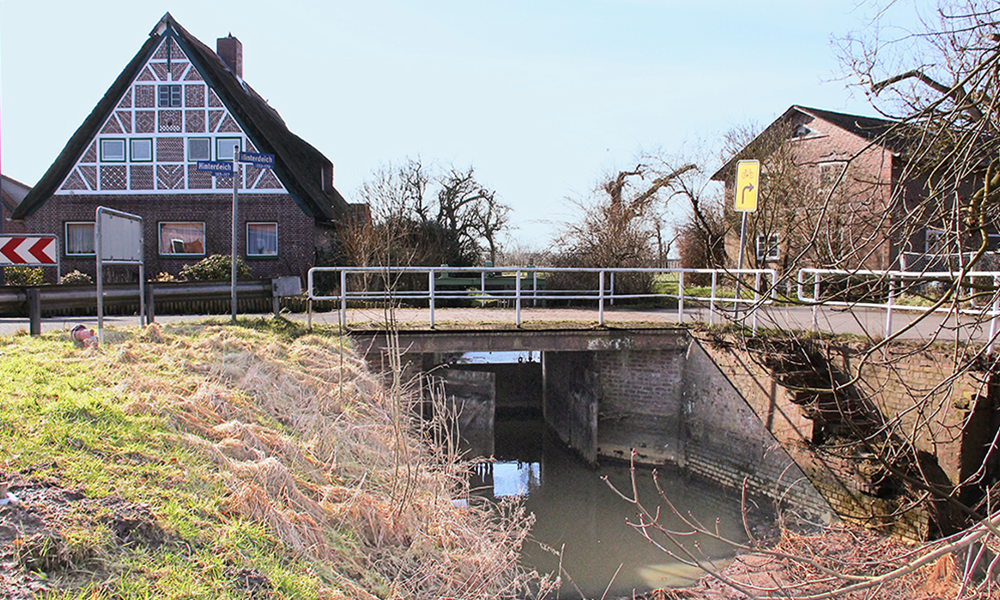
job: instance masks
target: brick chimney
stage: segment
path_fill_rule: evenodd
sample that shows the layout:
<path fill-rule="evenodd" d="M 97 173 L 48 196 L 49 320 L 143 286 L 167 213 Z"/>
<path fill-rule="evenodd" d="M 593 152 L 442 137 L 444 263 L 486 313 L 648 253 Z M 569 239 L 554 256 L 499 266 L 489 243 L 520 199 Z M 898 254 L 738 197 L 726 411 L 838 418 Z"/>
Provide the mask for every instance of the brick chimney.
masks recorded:
<path fill-rule="evenodd" d="M 243 71 L 243 55 L 241 42 L 230 33 L 226 38 L 218 38 L 217 43 L 217 54 L 230 71 L 240 79 L 242 79 Z"/>

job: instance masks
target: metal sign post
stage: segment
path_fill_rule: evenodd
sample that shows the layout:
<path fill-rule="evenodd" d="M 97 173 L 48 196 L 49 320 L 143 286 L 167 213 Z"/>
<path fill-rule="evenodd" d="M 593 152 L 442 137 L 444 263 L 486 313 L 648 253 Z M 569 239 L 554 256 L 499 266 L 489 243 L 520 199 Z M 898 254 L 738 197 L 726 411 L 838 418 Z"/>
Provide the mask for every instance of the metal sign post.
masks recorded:
<path fill-rule="evenodd" d="M 100 344 L 104 344 L 103 327 L 104 312 L 103 307 L 103 264 L 137 264 L 139 268 L 139 288 L 140 326 L 145 324 L 145 306 L 143 294 L 145 281 L 144 266 L 144 242 L 142 217 L 103 207 L 96 208 L 95 229 L 97 280 L 98 339 Z"/>
<path fill-rule="evenodd" d="M 274 154 L 251 153 L 238 151 L 234 153 L 232 165 L 233 173 L 233 198 L 232 221 L 231 278 L 231 313 L 232 321 L 235 322 L 237 318 L 237 266 L 238 246 L 237 242 L 238 228 L 238 183 L 241 170 L 238 163 L 245 162 L 260 168 L 272 169 L 274 165 Z"/>
<path fill-rule="evenodd" d="M 742 160 L 737 163 L 736 183 L 734 190 L 734 209 L 738 212 L 742 212 L 738 266 L 738 270 L 743 270 L 744 257 L 746 242 L 746 233 L 747 215 L 751 212 L 756 212 L 758 195 L 760 164 L 758 160 Z M 740 297 L 740 277 L 738 272 L 737 275 L 735 305 L 738 309 Z"/>
<path fill-rule="evenodd" d="M 231 319 L 235 323 L 237 319 L 237 255 L 238 249 L 237 244 L 238 222 L 238 184 L 240 173 L 240 168 L 238 160 L 239 156 L 239 152 L 234 152 L 232 165 L 233 171 L 233 195 L 232 218 L 231 273 Z"/>

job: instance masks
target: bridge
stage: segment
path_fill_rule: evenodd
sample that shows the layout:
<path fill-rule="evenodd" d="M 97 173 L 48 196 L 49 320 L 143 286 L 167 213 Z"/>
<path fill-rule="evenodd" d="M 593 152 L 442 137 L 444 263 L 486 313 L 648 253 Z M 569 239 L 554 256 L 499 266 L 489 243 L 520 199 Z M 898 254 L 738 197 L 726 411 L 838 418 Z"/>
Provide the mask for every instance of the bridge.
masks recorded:
<path fill-rule="evenodd" d="M 620 269 L 445 267 L 313 268 L 308 277 L 309 310 L 305 321 L 353 329 L 422 328 L 436 329 L 481 328 L 647 327 L 699 322 L 711 325 L 734 324 L 756 332 L 758 328 L 851 334 L 870 339 L 888 338 L 971 342 L 985 345 L 989 354 L 998 331 L 1000 272 L 931 272 L 801 269 L 793 279 L 780 280 L 772 269 Z M 651 278 L 653 291 L 627 294 L 616 288 L 616 280 L 638 276 Z M 976 289 L 978 300 L 949 301 L 937 288 L 957 285 L 958 289 Z M 338 311 L 313 314 L 313 302 L 336 302 Z M 693 287 L 684 283 L 696 277 L 711 283 Z M 462 281 L 463 287 L 439 287 L 443 281 Z M 559 277 L 573 285 L 560 289 L 552 283 Z M 493 279 L 503 278 L 507 286 L 490 286 Z"/>

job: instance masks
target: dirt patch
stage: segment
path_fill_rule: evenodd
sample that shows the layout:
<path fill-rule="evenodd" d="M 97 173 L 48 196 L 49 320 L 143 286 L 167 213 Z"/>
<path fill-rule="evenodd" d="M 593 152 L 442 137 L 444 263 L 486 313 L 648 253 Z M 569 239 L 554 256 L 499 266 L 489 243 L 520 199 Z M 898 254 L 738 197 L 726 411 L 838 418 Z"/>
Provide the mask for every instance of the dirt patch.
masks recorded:
<path fill-rule="evenodd" d="M 236 590 L 246 595 L 246 597 L 256 600 L 260 600 L 270 597 L 270 593 L 273 588 L 271 581 L 267 576 L 256 569 L 250 568 L 244 568 L 240 569 L 230 568 L 227 571 L 227 576 L 231 577 Z"/>
<path fill-rule="evenodd" d="M 147 547 L 155 549 L 167 541 L 168 537 L 148 507 L 111 497 L 99 499 L 89 498 L 81 491 L 62 487 L 56 480 L 33 478 L 25 475 L 0 472 L 0 481 L 7 482 L 9 491 L 21 502 L 0 507 L 0 597 L 16 600 L 29 600 L 47 591 L 80 585 L 81 579 L 94 579 L 104 573 L 98 557 L 114 552 L 117 547 Z M 70 539 L 70 531 L 90 533 L 102 526 L 113 532 L 114 538 L 105 545 L 99 536 L 83 535 L 81 539 Z"/>

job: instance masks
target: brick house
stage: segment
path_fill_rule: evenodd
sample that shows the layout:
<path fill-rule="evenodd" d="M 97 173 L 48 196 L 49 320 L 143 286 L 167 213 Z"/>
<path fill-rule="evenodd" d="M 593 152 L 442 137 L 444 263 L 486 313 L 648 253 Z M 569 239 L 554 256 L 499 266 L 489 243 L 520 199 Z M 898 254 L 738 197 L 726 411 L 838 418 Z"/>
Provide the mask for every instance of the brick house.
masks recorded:
<path fill-rule="evenodd" d="M 242 79 L 242 43 L 232 35 L 218 40 L 216 53 L 192 36 L 167 13 L 43 176 L 11 214 L 31 232 L 58 235 L 64 273 L 75 269 L 95 275 L 94 220 L 98 205 L 136 214 L 144 218 L 146 272 L 152 277 L 161 272 L 174 274 L 208 255 L 231 253 L 233 179 L 196 170 L 197 160 L 231 161 L 237 151 L 275 154 L 273 171 L 243 164 L 238 177 L 239 199 L 237 247 L 255 278 L 305 274 L 332 233 L 354 214 L 363 214 L 364 205 L 349 205 L 333 185 L 333 163 L 312 146 L 291 132 L 276 111 Z"/>
<path fill-rule="evenodd" d="M 793 267 L 812 266 L 881 269 L 899 268 L 901 253 L 924 253 L 934 251 L 933 227 L 913 223 L 913 213 L 903 208 L 915 206 L 923 196 L 923 181 L 903 180 L 906 140 L 898 134 L 895 121 L 845 114 L 793 105 L 710 178 L 725 183 L 726 211 L 732 211 L 736 163 L 742 159 L 761 160 L 758 212 L 748 214 L 746 266 L 775 268 L 783 272 Z M 735 233 L 727 243 L 728 255 L 735 260 L 739 244 L 739 215 L 731 215 Z"/>
<path fill-rule="evenodd" d="M 31 189 L 31 187 L 5 175 L 0 175 L 0 217 L 3 221 L 0 232 L 9 234 L 12 233 L 25 233 L 24 222 L 14 222 L 10 221 L 10 217 L 20 204 Z"/>

